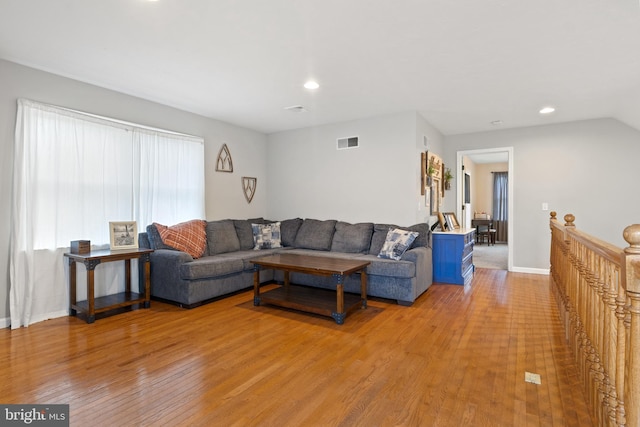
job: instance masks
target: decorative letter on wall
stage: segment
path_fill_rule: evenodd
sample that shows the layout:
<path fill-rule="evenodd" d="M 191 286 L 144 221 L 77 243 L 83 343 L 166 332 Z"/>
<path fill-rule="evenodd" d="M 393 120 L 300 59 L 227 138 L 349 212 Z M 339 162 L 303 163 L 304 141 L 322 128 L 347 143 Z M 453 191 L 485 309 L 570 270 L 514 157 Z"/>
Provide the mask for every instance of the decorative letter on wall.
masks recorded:
<path fill-rule="evenodd" d="M 242 177 L 242 185 L 244 194 L 246 199 L 248 203 L 251 203 L 256 190 L 257 184 L 257 178 L 253 177 Z"/>
<path fill-rule="evenodd" d="M 228 148 L 224 143 L 220 150 L 217 158 L 216 167 L 216 171 L 227 172 L 233 172 L 233 164 L 231 155 Z"/>

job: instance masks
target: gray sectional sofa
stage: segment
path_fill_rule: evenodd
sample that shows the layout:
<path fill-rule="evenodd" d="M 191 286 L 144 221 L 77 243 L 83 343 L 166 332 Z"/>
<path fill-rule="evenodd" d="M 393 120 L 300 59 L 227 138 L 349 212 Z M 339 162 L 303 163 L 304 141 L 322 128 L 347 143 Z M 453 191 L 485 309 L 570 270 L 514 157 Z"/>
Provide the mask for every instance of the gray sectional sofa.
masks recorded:
<path fill-rule="evenodd" d="M 258 257 L 283 251 L 302 254 L 365 259 L 372 263 L 367 267 L 368 281 L 367 295 L 395 300 L 401 305 L 410 305 L 432 285 L 432 258 L 430 229 L 426 223 L 405 227 L 388 224 L 360 223 L 355 224 L 334 220 L 303 219 L 297 218 L 280 221 L 280 235 L 281 247 L 254 250 L 254 236 L 252 224 L 266 224 L 275 222 L 258 218 L 245 220 L 228 220 L 210 221 L 206 223 L 207 247 L 203 256 L 196 260 L 187 254 L 164 245 L 154 225 L 148 226 L 146 232 L 139 234 L 139 246 L 156 250 L 151 254 L 151 295 L 155 299 L 171 302 L 187 308 L 191 308 L 225 295 L 252 287 L 254 270 L 251 260 Z M 412 245 L 399 260 L 378 258 L 389 228 L 399 228 L 420 233 Z M 333 278 L 291 273 L 291 283 L 331 289 L 335 289 Z M 281 271 L 260 270 L 260 282 L 282 281 L 283 275 Z M 358 276 L 347 278 L 344 283 L 345 292 L 360 293 L 360 280 Z"/>

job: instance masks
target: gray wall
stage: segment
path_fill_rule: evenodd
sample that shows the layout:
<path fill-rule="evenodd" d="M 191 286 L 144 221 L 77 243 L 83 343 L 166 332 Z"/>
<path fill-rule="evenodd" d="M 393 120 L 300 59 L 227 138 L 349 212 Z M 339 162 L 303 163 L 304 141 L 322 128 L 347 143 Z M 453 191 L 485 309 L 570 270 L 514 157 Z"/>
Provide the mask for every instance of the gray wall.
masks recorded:
<path fill-rule="evenodd" d="M 640 132 L 614 119 L 599 119 L 559 124 L 452 136 L 446 137 L 445 154 L 445 163 L 455 163 L 457 151 L 504 147 L 514 147 L 513 171 L 514 197 L 514 235 L 509 237 L 514 246 L 513 268 L 548 269 L 550 237 L 548 224 L 550 211 L 556 211 L 560 220 L 567 212 L 576 215 L 576 224 L 579 229 L 621 247 L 627 247 L 622 235 L 625 226 L 640 222 L 640 199 L 634 196 L 635 184 L 640 181 L 640 170 L 637 166 L 637 160 L 640 156 Z M 453 198 L 445 201 L 445 206 L 453 211 L 456 206 Z M 542 211 L 542 202 L 549 203 L 549 211 Z"/>
<path fill-rule="evenodd" d="M 420 151 L 424 151 L 423 135 L 427 135 L 431 145 L 440 151 L 442 143 L 442 135 L 413 111 L 277 133 L 268 136 L 269 199 L 267 204 L 269 217 L 280 219 L 295 217 L 326 219 L 330 218 L 352 222 L 386 222 L 407 225 L 428 220 L 429 216 L 424 207 L 424 196 L 420 196 Z M 336 150 L 337 138 L 359 136 L 359 148 Z"/>
<path fill-rule="evenodd" d="M 9 271 L 9 245 L 13 142 L 18 98 L 25 98 L 155 127 L 205 137 L 206 202 L 206 219 L 216 219 L 232 217 L 245 218 L 265 215 L 267 195 L 266 156 L 266 136 L 260 133 L 119 93 L 8 62 L 0 59 L 0 289 L 0 325 L 8 319 Z M 233 173 L 215 172 L 215 161 L 219 150 L 224 142 L 229 146 L 235 168 Z M 257 191 L 251 204 L 247 204 L 242 191 L 241 176 L 258 177 Z"/>

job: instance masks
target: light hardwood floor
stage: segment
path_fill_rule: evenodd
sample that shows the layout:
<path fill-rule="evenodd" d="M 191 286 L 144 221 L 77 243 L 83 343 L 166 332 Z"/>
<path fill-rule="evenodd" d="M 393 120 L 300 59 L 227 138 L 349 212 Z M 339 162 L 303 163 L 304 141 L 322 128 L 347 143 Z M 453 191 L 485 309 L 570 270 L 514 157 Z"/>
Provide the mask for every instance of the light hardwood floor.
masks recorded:
<path fill-rule="evenodd" d="M 69 403 L 71 425 L 138 426 L 142 425 L 281 426 L 592 426 L 572 359 L 564 340 L 547 276 L 510 273 L 501 270 L 477 269 L 471 289 L 453 285 L 435 284 L 409 308 L 382 300 L 370 300 L 368 309 L 355 312 L 340 326 L 331 319 L 267 306 L 253 307 L 251 292 L 245 292 L 189 311 L 154 301 L 150 309 L 132 311 L 98 320 L 91 326 L 76 318 L 59 318 L 16 330 L 0 329 L 0 403 Z M 542 375 L 540 385 L 525 382 L 525 371 Z"/>

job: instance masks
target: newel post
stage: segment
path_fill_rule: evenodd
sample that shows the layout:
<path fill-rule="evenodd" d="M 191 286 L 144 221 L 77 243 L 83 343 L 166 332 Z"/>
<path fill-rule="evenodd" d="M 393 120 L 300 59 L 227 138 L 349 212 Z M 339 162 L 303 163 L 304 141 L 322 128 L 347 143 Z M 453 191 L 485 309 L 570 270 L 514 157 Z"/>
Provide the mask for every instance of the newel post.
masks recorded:
<path fill-rule="evenodd" d="M 629 339 L 627 349 L 627 363 L 625 375 L 626 419 L 626 425 L 633 426 L 640 426 L 640 224 L 633 224 L 624 229 L 623 238 L 629 243 L 629 247 L 625 248 L 625 256 L 624 271 L 626 295 L 629 299 Z"/>

